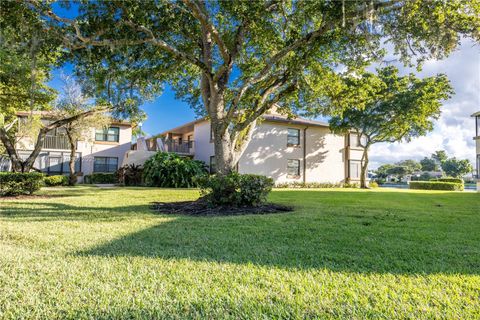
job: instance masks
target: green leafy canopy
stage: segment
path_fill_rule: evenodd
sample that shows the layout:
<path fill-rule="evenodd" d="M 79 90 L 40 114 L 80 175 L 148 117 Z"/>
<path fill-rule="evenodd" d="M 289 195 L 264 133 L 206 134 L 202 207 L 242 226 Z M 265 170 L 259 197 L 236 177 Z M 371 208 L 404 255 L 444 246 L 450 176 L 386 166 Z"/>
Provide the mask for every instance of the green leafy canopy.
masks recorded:
<path fill-rule="evenodd" d="M 440 75 L 419 79 L 412 74 L 401 76 L 395 67 L 391 66 L 377 70 L 377 74 L 366 72 L 360 75 L 352 75 L 344 78 L 343 88 L 336 96 L 333 103 L 346 106 L 345 110 L 338 115 L 331 118 L 330 125 L 334 132 L 344 133 L 352 130 L 357 132 L 366 138 L 366 147 L 376 142 L 392 142 L 404 140 L 408 141 L 414 137 L 424 135 L 433 129 L 433 121 L 439 117 L 442 101 L 448 99 L 454 91 L 445 75 Z"/>
<path fill-rule="evenodd" d="M 285 113 L 311 108 L 329 113 L 331 105 L 343 109 L 343 105 L 333 105 L 329 99 L 343 86 L 337 71 L 340 65 L 350 72 L 360 70 L 383 57 L 382 42 L 388 41 L 404 62 L 409 63 L 414 56 L 418 63 L 430 58 L 443 58 L 454 50 L 463 35 L 480 41 L 480 1 L 387 1 L 383 0 L 353 1 L 198 1 L 194 0 L 166 1 L 86 1 L 77 3 L 78 14 L 73 19 L 57 16 L 49 3 L 36 4 L 29 6 L 44 17 L 45 24 L 55 30 L 70 51 L 70 59 L 76 63 L 77 71 L 96 83 L 98 88 L 108 92 L 110 79 L 116 79 L 135 92 L 137 97 L 158 95 L 167 83 L 200 114 L 225 122 L 219 129 L 242 130 L 275 103 Z M 70 2 L 61 2 L 68 9 Z"/>

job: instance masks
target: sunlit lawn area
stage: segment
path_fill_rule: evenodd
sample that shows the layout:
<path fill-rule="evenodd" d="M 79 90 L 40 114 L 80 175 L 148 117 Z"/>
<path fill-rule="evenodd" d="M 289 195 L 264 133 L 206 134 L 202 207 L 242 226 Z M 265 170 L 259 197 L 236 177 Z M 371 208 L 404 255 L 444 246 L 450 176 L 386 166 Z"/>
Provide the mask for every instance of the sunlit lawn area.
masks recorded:
<path fill-rule="evenodd" d="M 365 191 L 347 189 L 327 190 L 277 190 L 271 193 L 271 201 L 296 205 L 295 212 L 269 215 L 222 217 L 187 217 L 156 214 L 149 209 L 150 201 L 192 200 L 199 195 L 196 190 L 182 190 L 131 188 L 102 189 L 82 186 L 71 189 L 45 189 L 40 193 L 51 197 L 28 199 L 0 200 L 0 319 L 35 318 L 41 319 L 122 318 L 322 318 L 434 318 L 469 319 L 480 318 L 480 194 L 463 193 L 381 190 Z"/>

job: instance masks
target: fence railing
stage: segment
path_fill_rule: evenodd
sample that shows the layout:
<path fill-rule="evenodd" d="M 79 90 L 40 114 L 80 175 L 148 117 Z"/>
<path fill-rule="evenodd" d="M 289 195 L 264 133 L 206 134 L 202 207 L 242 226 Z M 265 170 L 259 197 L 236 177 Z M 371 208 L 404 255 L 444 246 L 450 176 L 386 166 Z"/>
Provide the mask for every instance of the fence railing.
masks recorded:
<path fill-rule="evenodd" d="M 66 150 L 70 149 L 69 141 L 68 141 L 67 137 L 63 136 L 45 136 L 45 138 L 43 142 L 42 148 L 47 149 L 61 149 Z"/>
<path fill-rule="evenodd" d="M 194 152 L 194 141 L 190 141 L 184 142 L 179 143 L 177 140 L 168 140 L 163 143 L 167 152 L 172 152 L 184 154 L 193 154 Z"/>

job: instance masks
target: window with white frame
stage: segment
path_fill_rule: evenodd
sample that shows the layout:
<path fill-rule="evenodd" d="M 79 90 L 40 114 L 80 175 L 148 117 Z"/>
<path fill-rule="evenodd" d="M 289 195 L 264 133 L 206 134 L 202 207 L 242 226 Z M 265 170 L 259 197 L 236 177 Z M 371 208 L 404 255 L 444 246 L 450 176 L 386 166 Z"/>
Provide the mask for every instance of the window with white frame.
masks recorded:
<path fill-rule="evenodd" d="M 110 127 L 106 129 L 97 129 L 95 133 L 95 141 L 112 142 L 119 142 L 119 131 L 120 131 L 119 127 Z"/>
<path fill-rule="evenodd" d="M 290 146 L 296 146 L 300 145 L 300 129 L 288 128 L 287 141 L 287 145 Z"/>
<path fill-rule="evenodd" d="M 476 175 L 477 173 L 477 179 L 479 179 L 480 181 L 480 154 L 477 154 L 477 170 Z"/>
<path fill-rule="evenodd" d="M 361 161 L 355 160 L 350 160 L 349 163 L 349 178 L 352 179 L 360 179 L 361 173 Z"/>
<path fill-rule="evenodd" d="M 118 158 L 116 157 L 94 157 L 94 172 L 115 172 L 118 168 Z"/>
<path fill-rule="evenodd" d="M 355 148 L 362 148 L 361 144 L 362 145 L 365 145 L 366 143 L 366 138 L 365 136 L 361 136 L 359 140 L 359 135 L 355 133 L 351 133 L 349 136 L 349 146 Z"/>
<path fill-rule="evenodd" d="M 479 137 L 480 135 L 480 115 L 475 117 L 476 125 L 476 136 Z"/>
<path fill-rule="evenodd" d="M 287 176 L 292 177 L 299 177 L 300 175 L 300 160 L 296 159 L 288 159 L 287 162 Z"/>

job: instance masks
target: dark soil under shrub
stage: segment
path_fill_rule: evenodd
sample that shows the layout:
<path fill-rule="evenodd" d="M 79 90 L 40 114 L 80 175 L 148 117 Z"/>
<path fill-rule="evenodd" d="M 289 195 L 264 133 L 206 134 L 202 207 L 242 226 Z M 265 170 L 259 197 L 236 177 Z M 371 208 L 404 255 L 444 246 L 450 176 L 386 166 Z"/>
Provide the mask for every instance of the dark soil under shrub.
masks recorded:
<path fill-rule="evenodd" d="M 256 206 L 229 206 L 225 205 L 219 206 L 211 206 L 205 199 L 201 198 L 195 201 L 169 202 L 153 202 L 152 205 L 153 210 L 163 214 L 180 214 L 194 216 L 209 216 L 213 215 L 220 216 L 236 215 L 257 214 L 267 214 L 293 211 L 293 207 L 274 203 L 267 203 Z"/>

